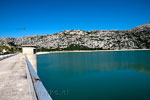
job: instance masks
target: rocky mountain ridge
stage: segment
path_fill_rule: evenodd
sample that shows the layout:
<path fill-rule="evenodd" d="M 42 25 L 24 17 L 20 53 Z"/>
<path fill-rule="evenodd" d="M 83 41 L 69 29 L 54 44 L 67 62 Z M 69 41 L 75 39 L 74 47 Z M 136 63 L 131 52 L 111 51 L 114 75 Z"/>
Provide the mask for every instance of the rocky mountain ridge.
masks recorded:
<path fill-rule="evenodd" d="M 19 47 L 22 45 L 35 45 L 39 48 L 50 49 L 55 49 L 60 50 L 72 48 L 71 50 L 74 49 L 102 49 L 109 50 L 128 49 L 150 49 L 150 23 L 146 23 L 148 24 L 141 25 L 129 30 L 119 30 L 121 31 L 115 30 L 95 30 L 91 31 L 75 30 L 66 30 L 55 34 L 47 35 L 32 36 L 17 38 L 10 38 L 6 37 L 0 38 L 0 46 L 3 45 L 11 47 L 12 46 Z"/>

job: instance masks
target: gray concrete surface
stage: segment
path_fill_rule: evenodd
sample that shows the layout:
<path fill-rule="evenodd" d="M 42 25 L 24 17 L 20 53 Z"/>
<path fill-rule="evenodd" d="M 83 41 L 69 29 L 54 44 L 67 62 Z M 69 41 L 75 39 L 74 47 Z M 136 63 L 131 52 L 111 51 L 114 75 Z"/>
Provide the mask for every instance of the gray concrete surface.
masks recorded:
<path fill-rule="evenodd" d="M 29 100 L 28 86 L 26 72 L 26 66 L 25 61 L 22 55 L 23 54 L 18 54 L 18 55 L 10 57 L 0 61 L 0 100 Z"/>

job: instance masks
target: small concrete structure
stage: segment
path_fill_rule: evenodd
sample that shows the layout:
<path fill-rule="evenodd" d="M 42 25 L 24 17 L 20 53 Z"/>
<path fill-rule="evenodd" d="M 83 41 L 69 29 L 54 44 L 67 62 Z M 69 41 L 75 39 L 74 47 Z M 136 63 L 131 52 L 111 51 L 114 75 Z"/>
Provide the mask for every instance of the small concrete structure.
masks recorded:
<path fill-rule="evenodd" d="M 36 46 L 32 45 L 22 45 L 22 49 L 23 55 L 27 57 L 31 63 L 35 71 L 36 73 L 37 71 L 37 64 L 36 51 Z"/>

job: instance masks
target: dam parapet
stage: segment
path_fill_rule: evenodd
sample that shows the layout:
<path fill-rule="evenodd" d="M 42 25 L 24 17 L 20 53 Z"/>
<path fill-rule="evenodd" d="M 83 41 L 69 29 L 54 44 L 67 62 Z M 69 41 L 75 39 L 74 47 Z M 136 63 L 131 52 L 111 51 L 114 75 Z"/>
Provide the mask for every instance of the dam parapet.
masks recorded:
<path fill-rule="evenodd" d="M 37 63 L 36 50 L 36 46 L 30 45 L 23 45 L 22 48 L 22 52 L 26 62 L 26 67 L 27 77 L 29 90 L 29 94 L 30 100 L 52 100 L 52 98 L 51 97 L 42 83 L 37 73 Z"/>
<path fill-rule="evenodd" d="M 10 54 L 0 55 L 0 60 L 2 60 L 15 55 L 18 53 L 13 53 L 15 54 Z"/>
<path fill-rule="evenodd" d="M 30 100 L 52 100 L 51 96 L 50 96 L 42 83 L 39 77 L 33 68 L 30 62 L 26 56 L 25 58 L 26 62 L 27 66 L 26 65 L 27 75 L 29 90 L 29 92 Z"/>

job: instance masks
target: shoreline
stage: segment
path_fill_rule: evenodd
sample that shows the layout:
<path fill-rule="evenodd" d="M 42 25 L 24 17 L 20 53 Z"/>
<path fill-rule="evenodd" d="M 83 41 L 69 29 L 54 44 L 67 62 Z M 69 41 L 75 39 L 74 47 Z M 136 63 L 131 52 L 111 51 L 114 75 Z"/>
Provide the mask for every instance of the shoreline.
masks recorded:
<path fill-rule="evenodd" d="M 36 54 L 38 55 L 43 54 L 56 53 L 65 53 L 78 52 L 110 52 L 123 51 L 140 51 L 147 50 L 145 51 L 149 50 L 150 50 L 150 49 L 124 49 L 120 50 L 75 50 L 61 51 L 56 51 L 42 52 L 37 52 Z"/>

